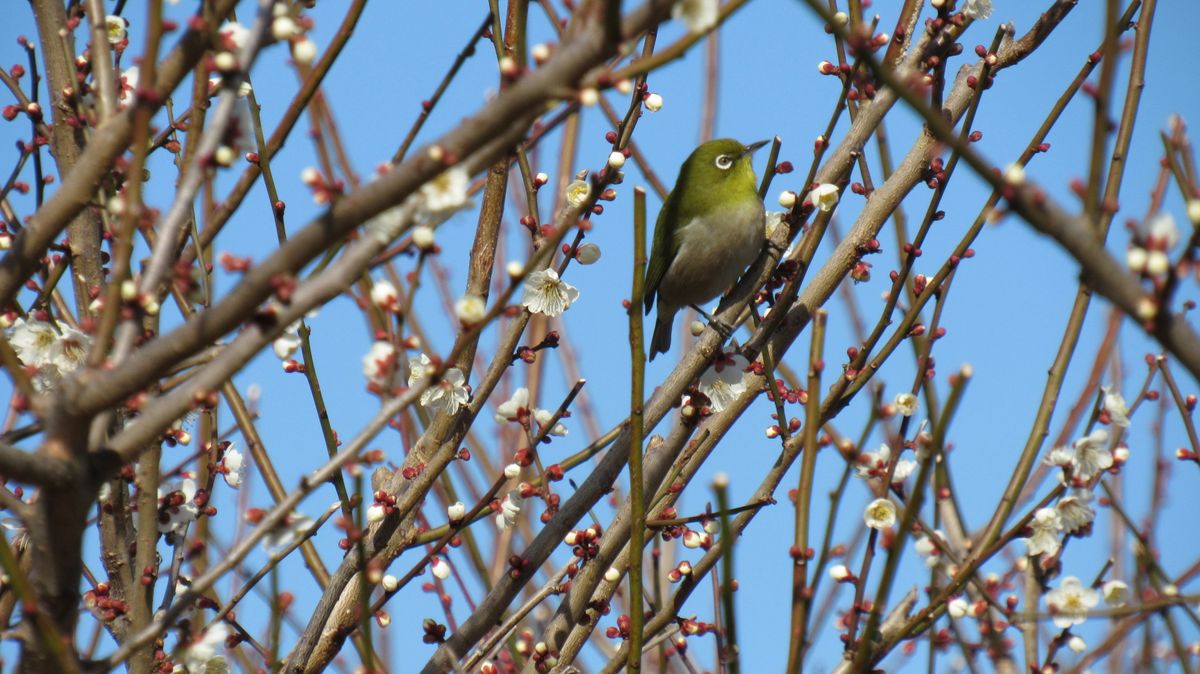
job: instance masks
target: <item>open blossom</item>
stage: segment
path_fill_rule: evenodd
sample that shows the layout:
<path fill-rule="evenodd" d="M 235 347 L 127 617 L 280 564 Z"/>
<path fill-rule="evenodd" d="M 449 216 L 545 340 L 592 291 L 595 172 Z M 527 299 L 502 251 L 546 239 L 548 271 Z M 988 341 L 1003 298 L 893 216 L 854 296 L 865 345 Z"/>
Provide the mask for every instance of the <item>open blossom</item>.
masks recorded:
<path fill-rule="evenodd" d="M 160 533 L 182 534 L 190 523 L 196 520 L 199 510 L 195 502 L 195 498 L 197 490 L 195 480 L 187 478 L 159 486 L 158 491 L 159 514 L 158 519 L 158 529 Z"/>
<path fill-rule="evenodd" d="M 363 372 L 368 381 L 380 386 L 387 386 L 394 372 L 396 360 L 396 351 L 394 346 L 389 342 L 381 340 L 373 343 L 369 351 L 363 358 Z"/>
<path fill-rule="evenodd" d="M 126 39 L 128 22 L 123 17 L 115 15 L 107 15 L 105 18 L 105 24 L 107 39 L 110 44 L 116 44 Z"/>
<path fill-rule="evenodd" d="M 1063 532 L 1069 534 L 1085 529 L 1095 518 L 1095 511 L 1088 505 L 1092 499 L 1092 493 L 1085 489 L 1077 489 L 1067 496 L 1060 499 L 1055 508 L 1060 518 Z"/>
<path fill-rule="evenodd" d="M 221 465 L 222 476 L 229 487 L 236 489 L 240 487 L 243 481 L 244 461 L 243 453 L 231 446 L 225 450 Z"/>
<path fill-rule="evenodd" d="M 1057 627 L 1064 629 L 1083 623 L 1087 617 L 1087 611 L 1097 605 L 1099 601 L 1099 593 L 1092 589 L 1083 585 L 1077 577 L 1067 576 L 1062 581 L 1059 588 L 1046 593 L 1045 599 L 1051 611 L 1054 615 L 1053 621 Z"/>
<path fill-rule="evenodd" d="M 910 417 L 917 411 L 919 404 L 917 397 L 913 394 L 908 392 L 903 392 L 896 395 L 894 402 L 894 406 L 899 414 L 904 417 Z"/>
<path fill-rule="evenodd" d="M 894 526 L 897 514 L 895 505 L 889 500 L 885 498 L 877 498 L 868 505 L 864 512 L 864 521 L 869 528 L 879 530 Z"/>
<path fill-rule="evenodd" d="M 10 344 L 23 364 L 36 370 L 33 380 L 36 390 L 43 391 L 51 388 L 63 377 L 84 364 L 90 344 L 90 337 L 85 333 L 61 323 L 56 326 L 44 321 L 17 318 L 7 333 Z"/>
<path fill-rule="evenodd" d="M 591 192 L 591 187 L 586 181 L 580 180 L 574 180 L 568 185 L 565 193 L 567 202 L 572 207 L 579 208 L 586 204 Z"/>
<path fill-rule="evenodd" d="M 1121 394 L 1107 387 L 1102 387 L 1104 408 L 1114 426 L 1126 428 L 1131 424 L 1128 416 L 1129 410 L 1125 400 Z"/>
<path fill-rule="evenodd" d="M 486 303 L 483 298 L 473 294 L 465 294 L 455 303 L 455 312 L 458 319 L 465 324 L 470 325 L 480 322 L 486 314 Z"/>
<path fill-rule="evenodd" d="M 552 267 L 531 273 L 524 282 L 523 296 L 521 302 L 531 313 L 539 313 L 552 317 L 560 315 L 570 307 L 579 297 L 579 291 L 574 287 L 560 279 L 556 271 Z"/>
<path fill-rule="evenodd" d="M 421 404 L 435 413 L 445 410 L 451 414 L 456 412 L 469 401 L 470 394 L 462 371 L 457 368 L 448 368 L 442 376 L 441 380 L 436 382 L 423 392 L 420 399 Z M 410 373 L 409 386 L 414 385 L 419 377 L 414 378 Z M 412 368 L 413 373 L 418 369 Z M 422 353 L 422 358 L 427 358 Z"/>
<path fill-rule="evenodd" d="M 1027 555 L 1036 556 L 1042 554 L 1053 554 L 1057 552 L 1061 545 L 1059 534 L 1063 527 L 1060 515 L 1054 508 L 1041 508 L 1035 514 L 1029 525 L 1032 534 L 1024 539 L 1028 547 Z"/>
<path fill-rule="evenodd" d="M 829 212 L 833 210 L 840 198 L 839 191 L 836 185 L 828 183 L 823 183 L 811 190 L 810 197 L 814 205 L 822 212 Z"/>
<path fill-rule="evenodd" d="M 470 178 L 466 170 L 461 167 L 453 167 L 421 186 L 420 192 L 424 199 L 423 207 L 425 211 L 432 213 L 439 213 L 455 209 L 466 203 L 468 198 L 467 193 Z"/>
<path fill-rule="evenodd" d="M 229 672 L 230 668 L 223 654 L 226 641 L 229 635 L 229 629 L 225 622 L 218 622 L 205 630 L 195 641 L 187 645 L 177 657 L 179 662 L 174 671 L 189 674 L 223 674 Z"/>
<path fill-rule="evenodd" d="M 497 527 L 502 530 L 512 527 L 516 523 L 516 519 L 520 513 L 523 500 L 519 493 L 515 491 L 509 491 L 501 503 L 500 510 L 495 519 Z"/>
<path fill-rule="evenodd" d="M 1073 443 L 1074 455 L 1072 462 L 1073 473 L 1076 478 L 1086 481 L 1113 466 L 1113 453 L 1108 449 L 1109 433 L 1103 429 L 1097 429 L 1087 436 L 1079 439 Z"/>
<path fill-rule="evenodd" d="M 882 444 L 877 452 L 865 452 L 860 455 L 855 468 L 858 477 L 862 479 L 883 478 L 886 474 L 893 452 L 887 444 Z M 914 460 L 898 459 L 892 478 L 892 484 L 901 482 L 911 474 L 917 465 Z"/>
<path fill-rule="evenodd" d="M 712 365 L 700 376 L 699 389 L 710 401 L 710 407 L 713 412 L 719 412 L 745 392 L 748 385 L 746 381 L 746 370 L 750 365 L 749 360 L 734 351 L 720 353 Z"/>
<path fill-rule="evenodd" d="M 989 18 L 992 12 L 992 0 L 965 0 L 963 7 L 963 13 L 969 18 L 977 20 L 981 20 Z"/>
<path fill-rule="evenodd" d="M 716 26 L 719 20 L 719 0 L 677 0 L 672 9 L 672 18 L 683 23 L 690 32 L 702 33 Z"/>
<path fill-rule="evenodd" d="M 1118 580 L 1111 580 L 1104 583 L 1101 589 L 1105 601 L 1109 606 L 1116 607 L 1122 606 L 1127 602 L 1128 586 L 1124 581 Z"/>
<path fill-rule="evenodd" d="M 938 546 L 928 534 L 922 533 L 914 542 L 914 548 L 925 560 L 925 565 L 930 568 L 936 567 L 941 560 L 941 552 Z M 935 530 L 932 535 L 945 546 L 945 536 L 941 530 Z"/>

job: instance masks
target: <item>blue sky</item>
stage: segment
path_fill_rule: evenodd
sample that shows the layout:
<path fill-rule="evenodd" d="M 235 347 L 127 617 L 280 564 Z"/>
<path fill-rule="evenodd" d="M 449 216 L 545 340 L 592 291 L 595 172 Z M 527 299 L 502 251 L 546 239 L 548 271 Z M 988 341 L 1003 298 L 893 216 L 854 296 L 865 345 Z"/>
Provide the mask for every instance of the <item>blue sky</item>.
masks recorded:
<path fill-rule="evenodd" d="M 991 513 L 1024 443 L 1076 289 L 1077 268 L 1066 255 L 1023 223 L 1011 218 L 987 227 L 956 278 L 943 321 L 949 334 L 937 343 L 937 384 L 944 399 L 947 375 L 969 362 L 976 372 L 950 434 L 955 446 L 950 462 L 969 527 L 979 527 Z M 324 88 L 360 178 L 389 158 L 467 37 L 486 13 L 486 2 L 371 3 Z M 717 135 L 751 141 L 778 135 L 797 172 L 775 179 L 767 208 L 782 188 L 799 189 L 815 137 L 823 129 L 840 85 L 816 72 L 819 60 L 836 60 L 832 44 L 801 2 L 757 0 L 735 14 L 721 31 Z M 605 431 L 628 414 L 628 349 L 622 300 L 629 295 L 631 187 L 645 182 L 630 162 L 625 183 L 589 236 L 605 253 L 596 266 L 571 266 L 568 279 L 583 295 L 565 316 L 565 332 L 578 356 L 587 398 Z M 1102 35 L 1103 3 L 1081 3 L 1035 55 L 997 78 L 978 115 L 979 150 L 999 167 L 1011 162 Z M 1166 1 L 1157 11 L 1144 95 L 1109 247 L 1120 255 L 1128 239 L 1122 223 L 1145 213 L 1162 151 L 1157 134 L 1173 112 L 1196 123 L 1200 96 L 1178 73 L 1195 58 L 1189 27 L 1200 21 L 1200 5 Z M 742 579 L 738 597 L 745 671 L 781 671 L 786 654 L 792 513 L 783 492 L 797 483 L 794 469 L 781 486 L 780 505 L 764 509 L 738 545 L 736 562 Z M 325 453 L 303 378 L 284 374 L 268 351 L 236 378 L 239 387 L 262 386 L 260 429 L 287 485 L 318 465 Z M 375 401 L 365 390 L 359 363 L 372 338 L 353 303 L 343 297 L 324 308 L 313 322 L 314 346 L 334 426 L 346 439 L 374 414 Z M 703 91 L 703 50 L 699 48 L 650 76 L 650 90 L 664 96 L 663 110 L 642 117 L 635 138 L 660 177 L 668 183 L 698 140 Z M 734 503 L 746 500 L 777 455 L 778 445 L 763 435 L 772 407 L 762 399 L 750 408 L 710 461 L 678 508 L 684 514 L 703 511 L 713 471 L 729 473 Z M 1093 112 L 1087 98 L 1075 100 L 1049 138 L 1053 150 L 1036 158 L 1027 173 L 1070 208 L 1078 207 L 1067 182 L 1085 173 Z M 1158 533 L 1164 567 L 1178 574 L 1196 557 L 1189 517 L 1199 505 L 1193 466 L 1174 463 Z M 433 139 L 479 109 L 498 84 L 492 49 L 482 42 L 429 121 L 417 143 Z M 917 272 L 932 273 L 984 203 L 989 190 L 963 167 L 956 175 Z M 419 640 L 421 619 L 442 615 L 433 597 L 415 589 L 390 606 L 394 672 L 412 671 L 433 651 Z M 316 160 L 303 121 L 273 165 L 292 229 L 320 212 L 297 177 Z M 275 235 L 264 190 L 257 186 L 216 244 L 217 250 L 261 258 L 274 246 Z M 1132 457 L 1125 474 L 1126 502 L 1136 520 L 1145 514 L 1155 449 L 1151 425 L 1157 408 L 1145 407 L 1127 437 Z M 252 77 L 269 131 L 298 86 L 276 46 L 263 55 Z M 1018 34 L 1031 26 L 1044 2 L 998 0 L 992 18 L 972 26 L 950 71 L 972 58 L 972 46 L 989 43 L 999 22 L 1013 20 Z M 437 233 L 452 295 L 462 292 L 474 213 L 455 216 Z M 1064 408 L 1078 396 L 1107 317 L 1107 304 L 1096 301 L 1063 392 Z M 1063 572 L 1090 579 L 1107 553 L 1107 512 L 1101 509 L 1095 536 L 1070 543 Z M 895 262 L 895 238 L 888 226 L 872 280 L 851 288 L 870 324 Z M 448 349 L 454 328 L 429 275 L 417 300 L 421 318 L 436 351 Z M 1142 355 L 1155 350 L 1135 326 L 1122 326 L 1122 380 L 1104 377 L 1131 397 L 1143 374 Z M 607 125 L 598 109 L 586 109 L 576 168 L 600 168 L 608 154 Z M 832 304 L 827 350 L 831 367 L 854 342 L 843 305 Z M 299 617 L 316 598 L 315 587 L 298 560 L 284 566 L 283 584 L 297 592 Z M 816 521 L 824 522 L 827 490 L 842 471 L 839 457 L 821 454 L 815 498 Z M 856 482 L 840 513 L 837 540 L 847 540 L 869 495 Z M 898 107 L 887 120 L 897 157 L 918 131 L 913 114 Z M 24 62 L 13 36 L 33 29 L 23 5 L 0 43 L 0 63 Z M 888 398 L 912 384 L 912 366 L 899 356 L 878 374 Z M 549 358 L 540 407 L 554 407 L 569 387 L 555 358 Z M 323 48 L 339 22 L 343 3 L 320 3 L 313 38 Z M 832 629 L 826 626 L 810 661 L 815 672 L 833 665 L 841 653 Z M 579 415 L 568 422 L 572 434 L 545 450 L 560 459 L 587 443 Z M 1187 444 L 1182 425 L 1171 409 L 1162 428 L 1162 451 Z M 863 397 L 836 420 L 839 427 L 856 436 L 868 409 Z M 910 553 L 893 597 L 928 579 Z M 649 366 L 647 388 L 664 379 L 679 353 L 676 349 Z M 156 177 L 146 198 L 164 210 L 171 201 L 170 180 Z M 838 211 L 838 226 L 847 230 L 863 200 L 848 193 Z M 502 457 L 490 419 L 485 414 L 476 427 L 496 461 Z M 530 9 L 532 42 L 551 40 L 550 28 L 537 8 Z M 693 596 L 686 611 L 711 621 L 714 607 L 704 591 Z M 340 558 L 332 529 L 316 537 L 330 567 Z M 132 50 L 140 50 L 142 3 L 130 2 Z M 8 147 L 28 130 L 23 124 L 0 124 L 0 147 Z M 694 640 L 691 651 L 704 668 L 712 665 L 712 640 Z M 927 190 L 919 185 L 904 205 L 911 219 L 923 211 Z M 374 442 L 398 463 L 404 450 L 395 433 Z M 331 491 L 314 494 L 302 509 L 315 516 L 335 497 Z M 256 478 L 246 488 L 249 502 L 265 506 L 269 497 Z M 1186 223 L 1178 190 L 1171 189 L 1164 208 Z M 556 153 L 534 156 L 535 168 L 555 176 Z M 659 34 L 660 47 L 683 35 L 681 26 L 669 23 Z M 899 2 L 878 2 L 873 8 L 891 25 Z M 806 335 L 786 362 L 804 371 Z M 518 226 L 506 240 L 510 251 L 525 250 Z M 468 613 L 461 596 L 453 591 L 457 619 Z M 236 173 L 218 180 L 218 195 L 228 190 Z M 1184 284 L 1180 298 L 1196 298 L 1195 285 Z M 1061 409 L 1050 426 L 1053 438 L 1065 416 Z M 1122 59 L 1118 81 L 1124 90 L 1128 59 Z M 1177 368 L 1185 393 L 1196 384 Z M 32 211 L 28 199 L 14 202 L 23 215 Z M 614 92 L 608 100 L 622 110 L 627 102 Z M 554 212 L 546 189 L 540 212 Z M 1099 636 L 1100 620 L 1081 632 Z M 246 606 L 240 613 L 253 624 L 255 611 Z M 221 278 L 218 292 L 227 291 L 234 280 Z M 243 2 L 239 10 L 248 18 L 254 4 Z M 413 562 L 407 555 L 395 567 L 404 570 Z M 440 508 L 430 507 L 430 517 L 441 522 Z M 160 161 L 152 172 L 172 170 Z M 519 367 L 513 385 L 524 385 Z"/>

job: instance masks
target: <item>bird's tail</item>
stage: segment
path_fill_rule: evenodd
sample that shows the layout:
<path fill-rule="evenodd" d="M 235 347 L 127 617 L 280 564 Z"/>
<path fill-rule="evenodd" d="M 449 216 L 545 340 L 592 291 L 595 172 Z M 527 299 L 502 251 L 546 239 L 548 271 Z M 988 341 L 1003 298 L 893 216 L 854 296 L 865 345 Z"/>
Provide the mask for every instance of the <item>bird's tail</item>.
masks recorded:
<path fill-rule="evenodd" d="M 670 349 L 673 325 L 674 312 L 667 313 L 662 311 L 661 306 L 657 316 L 654 331 L 650 342 L 649 359 L 652 362 L 656 354 L 666 352 Z"/>

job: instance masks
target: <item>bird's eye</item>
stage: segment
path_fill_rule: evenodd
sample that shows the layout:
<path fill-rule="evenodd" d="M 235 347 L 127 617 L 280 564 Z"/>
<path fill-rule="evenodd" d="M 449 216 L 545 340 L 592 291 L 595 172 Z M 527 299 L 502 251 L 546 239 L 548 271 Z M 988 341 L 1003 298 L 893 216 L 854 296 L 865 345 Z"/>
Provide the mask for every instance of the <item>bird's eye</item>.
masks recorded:
<path fill-rule="evenodd" d="M 715 166 L 722 170 L 727 170 L 733 165 L 733 161 L 729 155 L 718 155 L 715 160 Z"/>

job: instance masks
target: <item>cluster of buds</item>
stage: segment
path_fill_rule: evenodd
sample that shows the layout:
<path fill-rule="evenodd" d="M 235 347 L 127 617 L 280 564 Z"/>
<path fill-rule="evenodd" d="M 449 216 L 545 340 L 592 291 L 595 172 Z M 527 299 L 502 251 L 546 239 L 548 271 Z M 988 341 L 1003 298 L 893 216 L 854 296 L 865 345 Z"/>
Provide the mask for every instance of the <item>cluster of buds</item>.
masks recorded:
<path fill-rule="evenodd" d="M 363 536 L 363 530 L 351 519 L 341 515 L 336 521 L 336 526 L 346 532 L 346 537 L 339 540 L 338 545 L 341 550 L 350 550 Z"/>
<path fill-rule="evenodd" d="M 310 188 L 313 194 L 314 203 L 321 205 L 332 203 L 344 193 L 345 185 L 341 179 L 335 179 L 331 180 L 322 175 L 320 171 L 312 167 L 308 167 L 301 172 L 301 181 Z"/>
<path fill-rule="evenodd" d="M 689 561 L 684 560 L 674 568 L 669 571 L 667 575 L 668 581 L 672 583 L 677 583 L 685 577 L 690 577 L 692 573 L 692 566 Z"/>
<path fill-rule="evenodd" d="M 539 343 L 531 346 L 524 345 L 518 346 L 512 359 L 512 363 L 520 360 L 528 364 L 533 364 L 536 360 L 536 353 L 541 350 L 558 348 L 560 341 L 560 334 L 556 331 L 549 331 Z"/>
<path fill-rule="evenodd" d="M 768 426 L 765 430 L 765 434 L 768 439 L 773 439 L 778 437 L 783 434 L 783 429 L 779 423 L 778 415 L 772 412 L 771 417 L 778 423 Z M 789 435 L 793 435 L 799 431 L 801 427 L 801 421 L 797 418 L 793 417 L 787 421 L 787 431 Z"/>
<path fill-rule="evenodd" d="M 422 639 L 424 643 L 431 644 L 444 642 L 447 629 L 445 625 L 440 624 L 431 618 L 426 618 L 422 625 L 424 633 Z"/>
<path fill-rule="evenodd" d="M 574 556 L 585 562 L 596 557 L 599 553 L 599 543 L 602 532 L 600 525 L 594 524 L 584 529 L 568 532 L 564 538 L 564 544 L 571 546 Z"/>
<path fill-rule="evenodd" d="M 110 622 L 128 613 L 129 607 L 126 602 L 110 597 L 110 584 L 102 582 L 96 585 L 94 589 L 85 592 L 83 598 L 86 605 L 98 611 L 102 619 L 106 622 Z"/>
<path fill-rule="evenodd" d="M 546 643 L 539 641 L 533 645 L 529 656 L 533 663 L 534 669 L 538 672 L 548 672 L 558 665 L 559 659 L 559 651 L 554 649 L 550 649 Z"/>
<path fill-rule="evenodd" d="M 377 490 L 374 494 L 374 504 L 369 507 L 366 513 L 366 519 L 368 523 L 373 524 L 381 521 L 396 511 L 396 497 L 383 490 Z"/>

